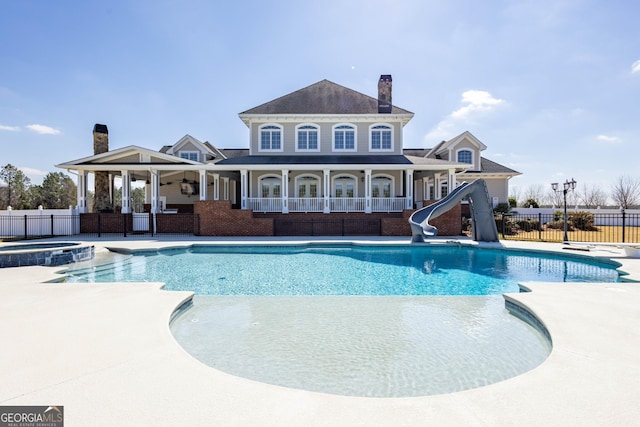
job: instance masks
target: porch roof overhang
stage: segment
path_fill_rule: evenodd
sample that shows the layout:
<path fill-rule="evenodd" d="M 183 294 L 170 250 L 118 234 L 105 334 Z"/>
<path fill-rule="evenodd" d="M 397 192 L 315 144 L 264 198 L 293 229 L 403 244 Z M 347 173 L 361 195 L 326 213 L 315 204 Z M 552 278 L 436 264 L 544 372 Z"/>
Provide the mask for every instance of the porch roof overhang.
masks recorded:
<path fill-rule="evenodd" d="M 323 168 L 329 168 L 335 170 L 362 169 L 413 170 L 444 170 L 455 169 L 456 172 L 465 170 L 470 165 L 459 163 L 449 162 L 437 159 L 399 155 L 285 155 L 267 156 L 253 155 L 222 160 L 215 164 L 216 168 L 248 169 L 253 170 L 280 169 L 303 170 Z"/>

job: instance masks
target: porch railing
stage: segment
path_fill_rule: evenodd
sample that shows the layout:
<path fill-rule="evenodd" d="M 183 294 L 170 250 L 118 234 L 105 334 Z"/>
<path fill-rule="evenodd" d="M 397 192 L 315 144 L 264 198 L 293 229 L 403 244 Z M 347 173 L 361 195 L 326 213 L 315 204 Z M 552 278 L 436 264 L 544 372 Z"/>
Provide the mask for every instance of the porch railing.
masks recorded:
<path fill-rule="evenodd" d="M 372 212 L 400 212 L 403 210 L 406 203 L 406 198 L 402 197 L 373 197 L 372 200 Z"/>
<path fill-rule="evenodd" d="M 288 198 L 289 206 L 289 211 L 294 212 L 323 212 L 323 198 Z"/>
<path fill-rule="evenodd" d="M 247 208 L 256 212 L 282 212 L 282 198 L 247 198 Z"/>
<path fill-rule="evenodd" d="M 346 197 L 342 198 L 330 198 L 330 212 L 365 212 L 366 206 L 366 199 L 362 197 Z M 323 212 L 324 208 L 324 198 L 303 198 L 295 197 L 287 199 L 289 212 Z M 379 197 L 375 197 L 371 199 L 372 201 L 372 212 L 401 212 L 404 208 L 406 202 L 406 198 L 400 197 L 387 198 Z M 247 198 L 247 208 L 256 212 L 282 212 L 282 198 Z"/>

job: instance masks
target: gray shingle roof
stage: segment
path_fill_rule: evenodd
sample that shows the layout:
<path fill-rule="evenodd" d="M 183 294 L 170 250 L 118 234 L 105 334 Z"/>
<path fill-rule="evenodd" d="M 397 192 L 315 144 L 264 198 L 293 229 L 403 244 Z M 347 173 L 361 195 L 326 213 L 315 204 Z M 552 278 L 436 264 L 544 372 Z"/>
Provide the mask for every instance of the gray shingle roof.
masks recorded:
<path fill-rule="evenodd" d="M 374 98 L 332 82 L 326 79 L 251 109 L 244 111 L 239 115 L 248 114 L 378 114 L 378 100 Z M 393 106 L 391 114 L 414 114 L 409 111 Z"/>

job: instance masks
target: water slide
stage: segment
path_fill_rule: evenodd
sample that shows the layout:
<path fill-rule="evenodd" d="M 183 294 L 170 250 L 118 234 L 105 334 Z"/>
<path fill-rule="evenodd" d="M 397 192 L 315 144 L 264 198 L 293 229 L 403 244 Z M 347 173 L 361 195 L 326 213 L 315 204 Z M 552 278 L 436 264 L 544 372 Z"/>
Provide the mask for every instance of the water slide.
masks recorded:
<path fill-rule="evenodd" d="M 489 194 L 484 180 L 479 179 L 471 183 L 464 182 L 453 190 L 444 198 L 430 205 L 415 211 L 408 220 L 412 230 L 412 242 L 424 242 L 425 238 L 436 236 L 438 232 L 437 228 L 429 224 L 429 221 L 443 214 L 453 208 L 466 197 L 469 197 L 472 225 L 472 237 L 474 241 L 482 241 L 491 242 L 498 241 L 498 235 Z"/>

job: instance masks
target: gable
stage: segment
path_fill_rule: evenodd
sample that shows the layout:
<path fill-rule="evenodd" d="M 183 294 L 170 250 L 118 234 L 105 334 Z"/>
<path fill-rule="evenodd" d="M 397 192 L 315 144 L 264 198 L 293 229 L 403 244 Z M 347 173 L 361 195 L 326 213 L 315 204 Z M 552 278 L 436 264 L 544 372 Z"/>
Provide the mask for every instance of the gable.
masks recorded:
<path fill-rule="evenodd" d="M 337 84 L 326 79 L 271 101 L 240 113 L 241 118 L 245 115 L 301 114 L 337 115 L 346 114 L 378 114 L 378 100 L 374 98 Z M 413 115 L 413 113 L 392 105 L 391 114 L 404 114 Z"/>

